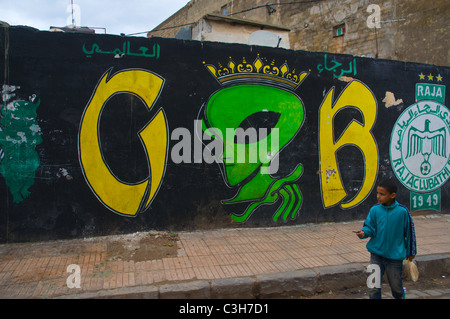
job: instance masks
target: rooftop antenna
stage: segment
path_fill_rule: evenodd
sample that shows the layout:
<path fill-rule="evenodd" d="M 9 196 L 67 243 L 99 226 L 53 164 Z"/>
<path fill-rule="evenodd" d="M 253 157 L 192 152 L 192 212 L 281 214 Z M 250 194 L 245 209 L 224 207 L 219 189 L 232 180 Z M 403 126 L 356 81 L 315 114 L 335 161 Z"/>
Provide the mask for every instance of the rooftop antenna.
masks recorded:
<path fill-rule="evenodd" d="M 72 25 L 74 29 L 75 27 L 74 11 L 73 0 L 71 0 L 71 7 L 72 21 Z"/>

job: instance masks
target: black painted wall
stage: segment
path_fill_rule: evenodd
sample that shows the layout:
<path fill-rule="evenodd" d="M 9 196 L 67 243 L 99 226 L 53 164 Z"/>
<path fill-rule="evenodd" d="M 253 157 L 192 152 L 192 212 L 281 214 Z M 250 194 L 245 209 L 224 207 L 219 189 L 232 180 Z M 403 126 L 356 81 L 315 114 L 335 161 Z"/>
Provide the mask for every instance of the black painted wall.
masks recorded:
<path fill-rule="evenodd" d="M 364 219 L 370 207 L 376 203 L 376 183 L 387 176 L 396 180 L 399 188 L 397 199 L 412 210 L 433 208 L 444 213 L 449 213 L 450 117 L 445 89 L 450 75 L 449 67 L 242 45 L 148 38 L 42 32 L 22 27 L 0 28 L 0 71 L 3 86 L 0 119 L 0 242 L 13 242 L 58 239 L 114 234 L 154 229 L 171 231 L 233 227 L 260 227 Z M 279 146 L 269 152 L 261 146 L 263 141 L 277 140 L 275 133 L 256 137 L 264 154 L 254 163 L 210 163 L 211 155 L 223 151 L 220 137 L 211 139 L 206 130 L 212 128 L 255 128 L 277 129 Z"/>

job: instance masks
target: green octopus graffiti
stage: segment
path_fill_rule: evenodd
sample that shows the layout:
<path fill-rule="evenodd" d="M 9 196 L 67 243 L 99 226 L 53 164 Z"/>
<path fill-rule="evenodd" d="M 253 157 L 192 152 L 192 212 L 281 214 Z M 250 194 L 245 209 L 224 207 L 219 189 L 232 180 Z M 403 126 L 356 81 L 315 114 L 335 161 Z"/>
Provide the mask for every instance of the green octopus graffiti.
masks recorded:
<path fill-rule="evenodd" d="M 250 203 L 243 213 L 232 213 L 231 218 L 237 222 L 245 222 L 261 205 L 272 205 L 281 201 L 272 217 L 275 222 L 281 217 L 284 221 L 296 218 L 301 207 L 302 197 L 300 189 L 297 183 L 303 172 L 303 166 L 300 162 L 291 173 L 283 178 L 276 178 L 271 175 L 271 168 L 282 150 L 290 143 L 300 130 L 305 118 L 304 106 L 300 98 L 289 89 L 296 89 L 307 75 L 306 71 L 298 75 L 290 71 L 286 63 L 280 67 L 276 67 L 274 63 L 264 65 L 263 61 L 258 56 L 253 64 L 244 62 L 238 65 L 230 59 L 227 67 L 218 69 L 211 65 L 205 65 L 221 84 L 235 84 L 222 88 L 213 94 L 202 108 L 200 115 L 203 125 L 203 130 L 210 133 L 213 137 L 222 139 L 223 150 L 221 166 L 225 183 L 230 187 L 239 187 L 238 192 L 233 198 L 221 201 L 225 204 Z M 231 129 L 236 131 L 252 129 L 268 128 L 268 133 L 260 135 L 256 141 L 244 141 L 229 135 L 216 134 Z M 259 157 L 255 160 L 250 160 L 251 154 L 259 151 Z M 236 161 L 240 154 L 245 154 L 245 161 Z M 264 161 L 264 156 L 270 160 Z"/>

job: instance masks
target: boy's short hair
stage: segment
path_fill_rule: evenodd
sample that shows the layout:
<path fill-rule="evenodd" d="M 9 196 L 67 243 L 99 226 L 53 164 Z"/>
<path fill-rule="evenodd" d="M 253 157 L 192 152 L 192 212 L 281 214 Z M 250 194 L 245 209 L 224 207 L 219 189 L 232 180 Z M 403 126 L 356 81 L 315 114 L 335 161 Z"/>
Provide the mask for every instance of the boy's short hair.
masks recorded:
<path fill-rule="evenodd" d="M 397 186 L 395 182 L 391 179 L 384 179 L 378 183 L 378 186 L 381 187 L 385 188 L 389 193 L 397 193 Z"/>

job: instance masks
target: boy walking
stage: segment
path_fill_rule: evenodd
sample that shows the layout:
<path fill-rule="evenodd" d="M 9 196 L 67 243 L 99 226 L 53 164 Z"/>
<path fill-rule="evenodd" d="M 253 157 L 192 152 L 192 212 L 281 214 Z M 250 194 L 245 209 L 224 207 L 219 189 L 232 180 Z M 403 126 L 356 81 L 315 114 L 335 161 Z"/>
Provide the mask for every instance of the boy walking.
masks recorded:
<path fill-rule="evenodd" d="M 404 297 L 403 291 L 402 276 L 403 260 L 406 259 L 412 260 L 416 254 L 416 242 L 414 226 L 412 218 L 407 208 L 396 201 L 397 186 L 392 180 L 384 180 L 377 185 L 377 199 L 378 203 L 371 208 L 367 217 L 361 230 L 355 232 L 358 237 L 362 239 L 370 237 L 371 238 L 366 246 L 368 251 L 371 253 L 370 263 L 378 265 L 380 269 L 380 281 L 386 271 L 387 278 L 390 285 L 392 294 L 395 299 L 400 299 Z M 379 288 L 369 288 L 369 294 L 370 299 L 381 299 L 381 287 Z"/>

